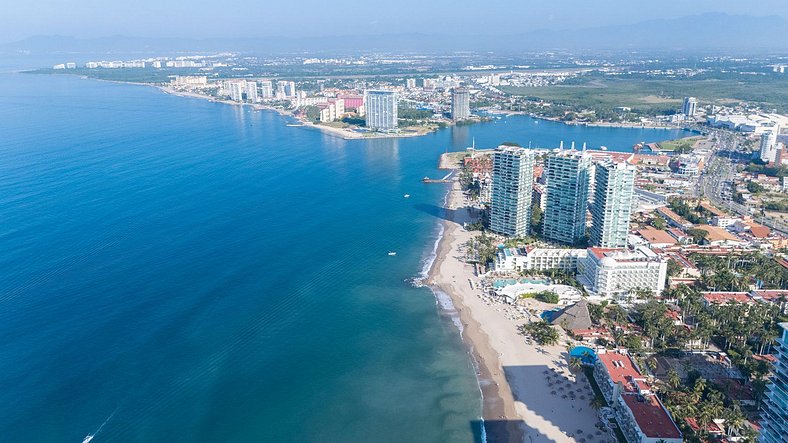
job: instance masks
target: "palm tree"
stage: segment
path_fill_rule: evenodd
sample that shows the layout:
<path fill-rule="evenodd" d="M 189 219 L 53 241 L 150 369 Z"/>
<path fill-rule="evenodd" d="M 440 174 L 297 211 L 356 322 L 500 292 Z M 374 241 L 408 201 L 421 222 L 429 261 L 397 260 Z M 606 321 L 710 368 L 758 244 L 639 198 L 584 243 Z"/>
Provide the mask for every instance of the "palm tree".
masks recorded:
<path fill-rule="evenodd" d="M 569 361 L 569 369 L 573 371 L 577 371 L 583 368 L 583 363 L 581 359 L 576 357 L 572 357 Z"/>
<path fill-rule="evenodd" d="M 599 397 L 595 396 L 590 402 L 590 406 L 595 410 L 598 410 L 605 406 L 605 404 L 603 400 Z"/>
<path fill-rule="evenodd" d="M 681 385 L 681 379 L 677 371 L 671 368 L 668 372 L 667 375 L 668 384 L 671 388 L 676 389 L 678 389 Z"/>

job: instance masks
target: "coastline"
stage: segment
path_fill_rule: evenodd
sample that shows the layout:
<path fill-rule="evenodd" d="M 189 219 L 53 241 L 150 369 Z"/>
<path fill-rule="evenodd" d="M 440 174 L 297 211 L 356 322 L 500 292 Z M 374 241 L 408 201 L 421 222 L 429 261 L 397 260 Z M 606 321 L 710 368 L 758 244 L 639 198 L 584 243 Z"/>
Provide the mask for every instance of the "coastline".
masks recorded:
<path fill-rule="evenodd" d="M 603 127 L 618 128 L 643 129 L 683 129 L 678 126 L 649 124 L 637 123 L 632 122 L 628 123 L 596 122 L 577 122 L 563 121 L 557 118 L 541 116 L 524 111 L 510 111 L 490 109 L 484 111 L 490 114 L 501 115 L 522 115 L 529 116 L 535 119 L 543 120 L 573 126 Z"/>
<path fill-rule="evenodd" d="M 391 133 L 381 133 L 377 132 L 361 133 L 347 129 L 321 125 L 310 122 L 297 119 L 299 127 L 309 128 L 319 130 L 325 133 L 342 138 L 346 140 L 403 138 L 423 136 L 435 132 L 433 130 L 421 132 Z M 142 84 L 155 87 L 165 93 L 177 96 L 202 99 L 213 102 L 237 106 L 249 106 L 256 110 L 268 110 L 276 112 L 281 115 L 287 117 L 296 118 L 293 112 L 279 108 L 268 106 L 262 104 L 242 103 L 230 100 L 224 100 L 195 92 L 181 91 L 168 86 L 143 83 Z M 118 82 L 138 85 L 141 83 Z"/>
<path fill-rule="evenodd" d="M 445 217 L 441 222 L 443 232 L 439 240 L 435 259 L 427 276 L 427 283 L 436 295 L 445 294 L 450 298 L 459 318 L 461 335 L 477 370 L 477 378 L 482 395 L 482 417 L 488 442 L 575 442 L 575 435 L 593 435 L 599 418 L 596 413 L 588 404 L 592 394 L 589 383 L 581 373 L 576 376 L 568 369 L 565 346 L 539 346 L 527 343 L 516 327 L 528 320 L 512 306 L 496 303 L 482 295 L 473 267 L 462 260 L 464 245 L 473 235 L 462 227 L 462 223 L 472 219 L 471 214 L 465 206 L 465 198 L 456 179 L 452 183 L 446 199 Z M 566 400 L 557 395 L 549 381 L 559 379 L 581 394 L 582 400 Z"/>

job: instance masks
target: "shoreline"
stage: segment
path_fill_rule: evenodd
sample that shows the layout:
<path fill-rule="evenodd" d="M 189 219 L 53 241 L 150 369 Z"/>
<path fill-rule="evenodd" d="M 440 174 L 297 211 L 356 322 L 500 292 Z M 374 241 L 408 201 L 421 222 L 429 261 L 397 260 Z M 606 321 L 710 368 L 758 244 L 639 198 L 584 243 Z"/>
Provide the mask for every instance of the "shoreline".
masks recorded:
<path fill-rule="evenodd" d="M 507 116 L 512 115 L 523 115 L 536 119 L 559 123 L 570 126 L 606 127 L 613 128 L 646 129 L 681 130 L 685 128 L 679 126 L 663 125 L 635 123 L 592 122 L 575 122 L 563 121 L 557 118 L 541 116 L 524 111 L 511 111 L 490 109 L 484 111 L 490 114 Z"/>
<path fill-rule="evenodd" d="M 582 374 L 573 374 L 568 368 L 565 345 L 541 346 L 527 343 L 516 327 L 530 320 L 514 307 L 497 303 L 482 295 L 473 267 L 462 260 L 463 246 L 472 235 L 461 226 L 472 218 L 456 178 L 452 183 L 445 200 L 446 217 L 440 221 L 443 232 L 438 241 L 435 258 L 424 281 L 438 299 L 443 293 L 450 298 L 459 319 L 461 336 L 472 360 L 482 397 L 482 420 L 488 441 L 541 443 L 556 442 L 575 442 L 575 435 L 594 435 L 599 417 L 588 404 L 592 395 L 590 385 Z M 549 380 L 568 385 L 571 391 L 578 392 L 578 399 L 562 399 Z M 594 441 L 607 441 L 604 436 Z"/>
<path fill-rule="evenodd" d="M 251 103 L 242 103 L 230 100 L 225 100 L 194 92 L 176 90 L 170 86 L 147 83 L 132 83 L 119 81 L 118 83 L 152 86 L 167 94 L 183 97 L 195 98 L 223 104 L 238 106 L 248 106 L 256 110 L 266 110 L 273 111 L 284 117 L 289 117 L 295 119 L 298 123 L 297 127 L 301 127 L 315 129 L 321 131 L 330 135 L 337 136 L 345 140 L 384 139 L 405 138 L 423 136 L 434 132 L 437 130 L 431 130 L 423 132 L 391 133 L 370 132 L 366 133 L 360 133 L 347 129 L 322 125 L 299 119 L 291 111 L 261 104 Z"/>

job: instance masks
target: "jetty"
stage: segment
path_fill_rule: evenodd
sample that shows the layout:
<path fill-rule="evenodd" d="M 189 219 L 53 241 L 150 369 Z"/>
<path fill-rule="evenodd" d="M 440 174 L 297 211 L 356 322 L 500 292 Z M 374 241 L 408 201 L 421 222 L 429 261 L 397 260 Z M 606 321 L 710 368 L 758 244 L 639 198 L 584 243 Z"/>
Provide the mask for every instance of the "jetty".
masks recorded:
<path fill-rule="evenodd" d="M 454 171 L 451 171 L 445 176 L 441 179 L 432 179 L 426 175 L 422 180 L 423 183 L 449 183 L 451 182 L 450 178 Z"/>

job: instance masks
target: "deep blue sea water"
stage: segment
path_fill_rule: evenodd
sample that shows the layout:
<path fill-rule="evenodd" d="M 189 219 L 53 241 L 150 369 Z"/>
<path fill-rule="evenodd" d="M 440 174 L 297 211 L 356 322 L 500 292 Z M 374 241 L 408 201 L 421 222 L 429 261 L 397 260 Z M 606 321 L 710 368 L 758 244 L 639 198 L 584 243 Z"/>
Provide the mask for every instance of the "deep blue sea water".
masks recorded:
<path fill-rule="evenodd" d="M 435 168 L 441 151 L 465 149 L 475 139 L 477 147 L 491 147 L 503 141 L 554 147 L 562 140 L 627 151 L 634 142 L 676 138 L 677 131 L 571 127 L 521 116 L 447 130 L 415 139 L 346 141 L 310 129 L 286 126 L 287 120 L 274 113 L 167 95 L 153 88 L 57 76 L 0 74 L 0 405 L 0 441 L 77 442 L 100 429 L 93 441 L 471 441 L 482 406 L 473 368 L 449 314 L 438 306 L 430 290 L 410 283 L 420 273 L 438 235 L 439 205 L 447 188 L 418 182 L 425 175 L 442 176 Z"/>

